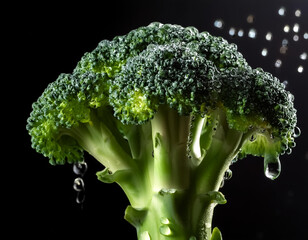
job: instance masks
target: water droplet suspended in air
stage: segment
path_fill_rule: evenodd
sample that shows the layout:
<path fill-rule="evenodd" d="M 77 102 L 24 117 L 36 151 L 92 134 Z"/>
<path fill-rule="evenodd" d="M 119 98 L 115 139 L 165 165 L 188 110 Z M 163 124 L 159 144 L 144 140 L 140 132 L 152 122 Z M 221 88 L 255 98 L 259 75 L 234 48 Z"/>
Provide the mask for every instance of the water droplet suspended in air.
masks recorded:
<path fill-rule="evenodd" d="M 142 232 L 140 236 L 140 240 L 151 240 L 150 236 L 148 232 L 149 231 L 146 231 Z"/>
<path fill-rule="evenodd" d="M 306 52 L 304 52 L 300 55 L 300 59 L 303 60 L 307 60 L 307 56 L 308 56 Z"/>
<path fill-rule="evenodd" d="M 301 15 L 301 10 L 299 9 L 298 8 L 295 12 L 295 16 L 298 17 L 302 16 Z"/>
<path fill-rule="evenodd" d="M 82 178 L 79 177 L 75 179 L 73 185 L 73 189 L 78 192 L 83 191 L 85 189 L 84 182 Z"/>
<path fill-rule="evenodd" d="M 275 63 L 275 67 L 278 68 L 280 68 L 282 64 L 282 61 L 279 59 L 277 59 Z"/>
<path fill-rule="evenodd" d="M 245 36 L 244 35 L 244 30 L 242 29 L 241 28 L 238 32 L 238 36 L 241 37 Z"/>
<path fill-rule="evenodd" d="M 256 29 L 252 29 L 254 28 L 250 29 L 248 33 L 248 37 L 252 38 L 252 39 L 256 38 L 257 33 Z"/>
<path fill-rule="evenodd" d="M 247 21 L 249 23 L 253 23 L 254 21 L 254 15 L 250 14 L 249 16 L 248 14 Z"/>
<path fill-rule="evenodd" d="M 231 36 L 235 36 L 236 32 L 236 29 L 233 27 L 232 26 L 229 30 L 229 35 Z"/>
<path fill-rule="evenodd" d="M 272 33 L 270 32 L 268 32 L 265 37 L 267 41 L 271 41 L 273 37 Z"/>
<path fill-rule="evenodd" d="M 297 33 L 299 32 L 299 29 L 300 27 L 298 23 L 295 23 L 293 27 L 293 31 Z"/>
<path fill-rule="evenodd" d="M 294 35 L 293 38 L 293 40 L 297 42 L 299 40 L 299 36 L 298 35 Z"/>
<path fill-rule="evenodd" d="M 170 236 L 172 233 L 170 227 L 166 225 L 162 225 L 164 226 L 160 226 L 160 233 L 165 236 Z"/>
<path fill-rule="evenodd" d="M 276 179 L 280 174 L 281 170 L 281 164 L 279 158 L 280 157 L 275 155 L 269 154 L 265 154 L 264 161 L 264 173 L 266 177 L 272 180 Z"/>
<path fill-rule="evenodd" d="M 86 172 L 88 168 L 87 163 L 85 162 L 78 162 L 80 163 L 75 163 L 73 166 L 73 172 L 77 175 L 84 176 L 84 175 Z"/>
<path fill-rule="evenodd" d="M 306 33 L 308 32 L 304 33 L 303 38 L 307 40 L 308 38 L 308 33 Z"/>
<path fill-rule="evenodd" d="M 282 46 L 287 46 L 289 42 L 288 41 L 287 39 L 283 39 L 282 42 Z"/>
<path fill-rule="evenodd" d="M 217 28 L 222 29 L 224 25 L 224 23 L 222 19 L 218 19 L 214 21 L 214 26 Z"/>
<path fill-rule="evenodd" d="M 268 55 L 268 50 L 265 48 L 263 48 L 261 52 L 261 55 L 265 57 L 266 56 Z"/>
<path fill-rule="evenodd" d="M 300 65 L 297 70 L 299 73 L 303 73 L 304 69 L 303 66 Z"/>
<path fill-rule="evenodd" d="M 282 6 L 282 7 L 279 8 L 278 13 L 280 16 L 285 16 L 286 12 L 286 8 Z"/>
<path fill-rule="evenodd" d="M 290 30 L 290 26 L 289 25 L 285 25 L 283 29 L 284 31 L 284 32 L 288 33 Z"/>

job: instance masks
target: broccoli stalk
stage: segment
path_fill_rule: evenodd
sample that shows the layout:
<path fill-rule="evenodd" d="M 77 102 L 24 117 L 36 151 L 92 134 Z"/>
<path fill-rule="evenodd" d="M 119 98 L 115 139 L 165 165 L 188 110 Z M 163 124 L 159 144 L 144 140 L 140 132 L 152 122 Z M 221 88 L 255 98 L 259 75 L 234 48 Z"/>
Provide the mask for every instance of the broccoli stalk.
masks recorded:
<path fill-rule="evenodd" d="M 216 205 L 226 203 L 225 197 L 219 190 L 231 164 L 247 155 L 264 157 L 264 170 L 267 177 L 273 180 L 279 176 L 281 168 L 279 156 L 290 151 L 295 145 L 294 138 L 296 130 L 296 111 L 293 106 L 294 98 L 276 78 L 260 69 L 252 69 L 247 63 L 234 44 L 230 44 L 221 38 L 212 36 L 206 32 L 200 33 L 193 27 L 185 28 L 176 25 L 153 23 L 148 26 L 133 30 L 125 36 L 116 37 L 111 41 L 102 41 L 94 51 L 85 54 L 72 74 L 61 74 L 57 80 L 49 85 L 34 105 L 27 126 L 32 142 L 32 147 L 50 159 L 51 164 L 77 163 L 83 160 L 83 152 L 87 151 L 104 166 L 103 170 L 97 173 L 98 179 L 106 183 L 117 183 L 124 191 L 130 203 L 125 212 L 125 219 L 137 229 L 138 240 L 161 240 L 165 239 L 186 240 L 221 240 L 222 236 L 218 228 L 212 229 L 213 210 Z"/>

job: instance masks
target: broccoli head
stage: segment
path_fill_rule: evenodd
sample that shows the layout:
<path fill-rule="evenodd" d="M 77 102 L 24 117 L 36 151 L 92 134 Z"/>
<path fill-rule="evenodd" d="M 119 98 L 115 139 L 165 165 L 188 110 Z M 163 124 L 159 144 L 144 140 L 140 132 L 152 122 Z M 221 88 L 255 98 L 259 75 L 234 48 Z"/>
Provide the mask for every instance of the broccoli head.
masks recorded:
<path fill-rule="evenodd" d="M 115 37 L 112 41 L 104 40 L 92 52 L 86 53 L 78 63 L 72 74 L 61 74 L 55 82 L 51 83 L 33 105 L 33 111 L 28 119 L 27 128 L 31 137 L 33 149 L 49 158 L 51 164 L 77 163 L 84 160 L 83 152 L 87 151 L 103 164 L 105 169 L 97 174 L 100 180 L 108 183 L 115 182 L 119 184 L 126 194 L 131 205 L 127 208 L 125 218 L 136 227 L 139 239 L 147 240 L 166 239 L 171 236 L 175 239 L 219 239 L 220 233 L 216 227 L 212 232 L 211 224 L 214 206 L 227 202 L 219 189 L 228 168 L 236 159 L 251 155 L 263 157 L 266 176 L 272 179 L 278 177 L 281 168 L 279 156 L 285 153 L 290 153 L 295 144 L 294 139 L 298 130 L 293 96 L 277 78 L 259 68 L 254 69 L 249 66 L 235 44 L 231 44 L 222 38 L 213 36 L 206 32 L 199 33 L 196 28 L 167 24 L 153 23 L 147 26 L 136 29 L 123 36 Z"/>

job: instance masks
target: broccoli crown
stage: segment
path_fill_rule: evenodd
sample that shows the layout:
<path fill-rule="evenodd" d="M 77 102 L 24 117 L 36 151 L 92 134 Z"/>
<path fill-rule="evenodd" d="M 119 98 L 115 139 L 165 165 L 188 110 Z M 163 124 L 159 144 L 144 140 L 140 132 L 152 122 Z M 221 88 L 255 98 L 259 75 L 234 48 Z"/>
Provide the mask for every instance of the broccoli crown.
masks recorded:
<path fill-rule="evenodd" d="M 49 85 L 44 92 L 33 105 L 33 110 L 28 120 L 27 128 L 32 138 L 32 146 L 39 152 L 50 158 L 52 163 L 59 163 L 80 161 L 83 157 L 83 150 L 73 138 L 67 137 L 66 132 L 82 125 L 92 123 L 92 111 L 99 109 L 108 109 L 103 117 L 110 119 L 115 118 L 125 125 L 130 124 L 136 125 L 143 124 L 153 118 L 158 109 L 159 105 L 167 105 L 182 115 L 210 115 L 212 111 L 218 108 L 225 110 L 230 128 L 245 132 L 252 128 L 258 129 L 262 132 L 266 131 L 271 138 L 280 140 L 278 146 L 280 154 L 294 145 L 293 137 L 296 126 L 296 111 L 293 105 L 293 97 L 279 80 L 261 69 L 252 69 L 238 51 L 235 44 L 229 44 L 224 38 L 212 36 L 206 32 L 199 33 L 197 29 L 190 27 L 185 28 L 177 25 L 153 23 L 147 26 L 136 29 L 123 36 L 115 37 L 112 41 L 104 40 L 91 52 L 85 54 L 77 65 L 72 74 L 61 74 L 57 80 Z M 261 156 L 252 144 L 246 146 L 245 153 L 253 153 Z"/>

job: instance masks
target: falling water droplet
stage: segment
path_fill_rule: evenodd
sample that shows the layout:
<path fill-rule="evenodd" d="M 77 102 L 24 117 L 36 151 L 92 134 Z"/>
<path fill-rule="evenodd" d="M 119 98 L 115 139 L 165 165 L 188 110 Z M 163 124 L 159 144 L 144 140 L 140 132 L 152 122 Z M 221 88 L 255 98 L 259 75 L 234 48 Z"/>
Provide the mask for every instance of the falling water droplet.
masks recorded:
<path fill-rule="evenodd" d="M 228 168 L 224 174 L 224 180 L 230 180 L 232 177 L 232 170 L 229 169 Z"/>
<path fill-rule="evenodd" d="M 297 42 L 299 40 L 299 36 L 297 34 L 293 36 L 293 40 Z"/>
<path fill-rule="evenodd" d="M 285 16 L 286 12 L 286 8 L 282 6 L 282 7 L 279 8 L 278 13 L 280 16 Z"/>
<path fill-rule="evenodd" d="M 170 227 L 166 225 L 162 225 L 164 226 L 160 226 L 160 233 L 165 236 L 170 236 L 172 233 Z"/>
<path fill-rule="evenodd" d="M 282 64 L 282 61 L 279 59 L 277 59 L 275 63 L 275 67 L 278 68 L 280 68 Z"/>
<path fill-rule="evenodd" d="M 217 28 L 222 29 L 224 25 L 224 23 L 222 19 L 218 19 L 214 21 L 214 26 Z"/>
<path fill-rule="evenodd" d="M 273 37 L 272 33 L 270 32 L 268 32 L 265 37 L 267 41 L 271 41 Z"/>
<path fill-rule="evenodd" d="M 140 240 L 151 240 L 150 236 L 148 232 L 149 231 L 146 231 L 142 232 L 140 236 Z"/>
<path fill-rule="evenodd" d="M 250 29 L 248 33 L 248 37 L 252 38 L 252 39 L 256 38 L 257 33 L 256 29 L 252 29 L 254 28 Z"/>
<path fill-rule="evenodd" d="M 299 29 L 300 27 L 298 23 L 295 23 L 293 27 L 293 31 L 297 33 L 299 32 Z"/>
<path fill-rule="evenodd" d="M 299 9 L 298 8 L 295 12 L 295 16 L 298 17 L 302 16 L 301 15 L 301 10 Z"/>
<path fill-rule="evenodd" d="M 288 33 L 290 30 L 290 26 L 289 25 L 285 25 L 283 29 L 284 31 L 284 32 Z"/>
<path fill-rule="evenodd" d="M 297 70 L 299 73 L 303 73 L 304 69 L 304 67 L 300 65 Z"/>
<path fill-rule="evenodd" d="M 83 204 L 85 200 L 85 191 L 79 191 L 78 193 L 77 191 L 76 202 L 79 204 Z"/>
<path fill-rule="evenodd" d="M 308 33 L 306 33 L 308 32 L 304 33 L 303 38 L 307 40 L 308 38 Z"/>
<path fill-rule="evenodd" d="M 272 180 L 276 179 L 280 174 L 281 170 L 281 164 L 279 158 L 280 157 L 275 155 L 269 154 L 265 154 L 264 161 L 264 172 L 266 177 Z"/>
<path fill-rule="evenodd" d="M 78 192 L 83 191 L 85 189 L 84 182 L 82 178 L 79 177 L 75 179 L 73 185 L 73 189 Z"/>
<path fill-rule="evenodd" d="M 307 60 L 307 56 L 308 56 L 306 52 L 304 52 L 300 55 L 300 59 L 303 60 Z"/>
<path fill-rule="evenodd" d="M 73 166 L 73 172 L 77 175 L 84 176 L 85 172 L 86 174 L 87 168 L 88 170 L 87 163 L 85 162 L 78 162 L 80 163 L 75 163 Z"/>
<path fill-rule="evenodd" d="M 235 36 L 236 32 L 236 29 L 233 27 L 232 26 L 229 30 L 229 35 L 231 36 Z"/>
<path fill-rule="evenodd" d="M 261 52 L 261 55 L 265 57 L 266 56 L 268 55 L 268 50 L 265 48 L 263 48 Z"/>
<path fill-rule="evenodd" d="M 247 21 L 249 23 L 253 23 L 254 21 L 254 15 L 250 14 L 249 16 L 248 14 Z"/>
<path fill-rule="evenodd" d="M 296 138 L 300 136 L 301 135 L 301 131 L 299 127 L 295 127 L 293 137 Z"/>
<path fill-rule="evenodd" d="M 238 34 L 239 37 L 243 37 L 244 35 L 244 30 L 243 29 L 239 29 Z"/>

